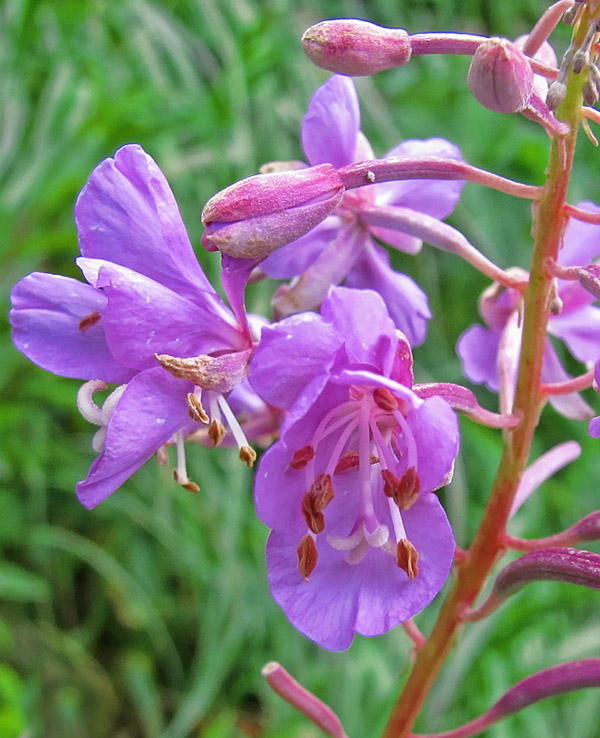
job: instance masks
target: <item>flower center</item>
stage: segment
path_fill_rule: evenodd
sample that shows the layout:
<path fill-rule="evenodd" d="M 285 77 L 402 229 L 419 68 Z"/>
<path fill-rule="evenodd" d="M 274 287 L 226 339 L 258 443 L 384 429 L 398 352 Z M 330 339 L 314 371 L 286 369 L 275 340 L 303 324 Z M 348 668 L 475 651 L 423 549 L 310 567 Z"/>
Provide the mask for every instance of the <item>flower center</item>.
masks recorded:
<path fill-rule="evenodd" d="M 377 548 L 396 558 L 399 567 L 406 571 L 411 580 L 418 573 L 416 548 L 408 541 L 401 512 L 409 509 L 419 496 L 420 484 L 417 469 L 417 450 L 414 437 L 405 416 L 412 409 L 385 387 L 374 388 L 354 385 L 349 388 L 349 399 L 328 412 L 318 425 L 309 443 L 294 453 L 290 466 L 296 470 L 304 470 L 307 490 L 302 501 L 302 510 L 308 530 L 298 549 L 299 568 L 306 580 L 317 564 L 316 537 L 325 531 L 326 523 L 325 509 L 335 497 L 334 478 L 343 473 L 357 473 L 359 501 L 357 516 L 348 535 L 326 535 L 326 541 L 334 549 L 345 552 L 345 561 L 353 566 L 361 562 L 370 547 Z M 392 530 L 378 518 L 377 509 L 381 510 L 381 502 L 377 496 L 383 494 L 387 498 L 384 509 L 388 510 Z M 325 439 L 329 439 L 327 453 L 323 449 Z M 317 475 L 317 468 L 324 470 Z"/>

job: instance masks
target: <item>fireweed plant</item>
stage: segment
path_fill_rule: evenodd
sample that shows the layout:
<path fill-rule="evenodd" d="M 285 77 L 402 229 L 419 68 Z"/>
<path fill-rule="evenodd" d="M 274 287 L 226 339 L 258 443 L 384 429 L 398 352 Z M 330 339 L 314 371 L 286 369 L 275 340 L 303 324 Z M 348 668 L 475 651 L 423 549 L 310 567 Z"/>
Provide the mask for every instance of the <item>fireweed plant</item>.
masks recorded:
<path fill-rule="evenodd" d="M 88 509 L 98 505 L 153 455 L 168 465 L 168 446 L 176 446 L 175 480 L 190 492 L 199 489 L 186 472 L 186 444 L 238 445 L 241 461 L 252 467 L 257 457 L 251 443 L 267 449 L 257 465 L 255 487 L 256 514 L 271 529 L 266 553 L 270 591 L 293 625 L 323 648 L 347 649 L 357 634 L 374 637 L 402 624 L 414 643 L 414 663 L 384 733 L 384 738 L 409 737 L 422 705 L 464 624 L 484 618 L 529 582 L 547 579 L 600 589 L 600 556 L 571 546 L 600 537 L 600 512 L 593 512 L 567 530 L 536 541 L 516 538 L 505 532 L 508 520 L 538 485 L 580 454 L 577 443 L 566 441 L 529 463 L 533 434 L 546 402 L 567 417 L 589 423 L 590 436 L 600 437 L 600 421 L 578 392 L 600 383 L 600 268 L 600 206 L 591 202 L 569 204 L 566 197 L 579 127 L 594 141 L 588 121 L 600 122 L 593 105 L 600 95 L 600 1 L 559 0 L 545 12 L 529 35 L 516 40 L 447 33 L 410 34 L 358 20 L 327 20 L 307 30 L 302 41 L 309 59 L 334 74 L 313 96 L 300 132 L 305 161 L 275 162 L 214 196 L 203 210 L 204 248 L 221 253 L 223 288 L 230 306 L 219 297 L 197 262 L 171 190 L 155 161 L 137 145 L 126 145 L 96 167 L 76 201 L 75 214 L 81 255 L 77 262 L 87 282 L 37 272 L 24 277 L 13 289 L 11 319 L 15 346 L 37 364 L 53 373 L 85 381 L 78 394 L 78 410 L 98 428 L 92 443 L 98 456 L 76 494 Z M 473 56 L 466 82 L 480 104 L 498 113 L 519 113 L 544 127 L 551 145 L 543 186 L 511 181 L 465 161 L 456 143 L 437 138 L 403 141 L 378 159 L 360 129 L 360 106 L 352 79 L 410 63 L 412 55 L 457 54 Z M 479 302 L 482 323 L 465 330 L 456 346 L 466 377 L 498 393 L 498 413 L 483 409 L 467 386 L 414 380 L 411 347 L 425 342 L 430 312 L 426 295 L 411 278 L 391 269 L 389 247 L 417 256 L 424 243 L 462 258 L 492 281 Z M 533 246 L 529 270 L 498 267 L 444 219 L 452 212 L 467 181 L 531 201 Z M 487 506 L 469 549 L 459 549 L 436 491 L 450 481 L 460 444 L 457 413 L 497 430 L 504 449 Z M 600 658 L 555 665 L 516 684 L 479 718 L 437 736 L 467 738 L 528 705 L 555 694 L 600 685 Z M 271 687 L 332 737 L 346 736 L 338 716 L 273 662 L 263 672 Z M 274 291 L 272 319 L 245 313 L 246 283 L 268 278 L 287 280 Z M 411 619 L 436 597 L 449 575 L 453 581 L 431 633 L 423 635 Z M 560 19 L 573 27 L 572 41 L 559 64 L 547 39 Z M 567 373 L 547 335 L 557 338 L 585 368 L 574 378 Z M 524 555 L 500 569 L 484 602 L 476 603 L 492 569 L 510 548 Z M 93 397 L 112 388 L 100 406 Z"/>

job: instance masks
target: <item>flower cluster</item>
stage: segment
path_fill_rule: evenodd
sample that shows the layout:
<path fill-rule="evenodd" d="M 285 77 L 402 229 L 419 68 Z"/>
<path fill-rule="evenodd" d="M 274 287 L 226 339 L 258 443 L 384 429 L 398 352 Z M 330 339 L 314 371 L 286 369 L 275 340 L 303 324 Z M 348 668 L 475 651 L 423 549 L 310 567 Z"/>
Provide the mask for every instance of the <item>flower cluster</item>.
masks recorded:
<path fill-rule="evenodd" d="M 101 503 L 152 456 L 169 464 L 168 446 L 176 446 L 175 480 L 190 492 L 200 489 L 186 474 L 185 443 L 237 444 L 241 460 L 250 467 L 258 457 L 250 442 L 270 445 L 256 468 L 255 499 L 258 516 L 270 529 L 266 555 L 272 594 L 296 628 L 327 649 L 347 649 L 356 633 L 373 637 L 407 621 L 432 601 L 447 579 L 456 551 L 452 530 L 436 492 L 450 481 L 460 444 L 456 409 L 483 423 L 507 429 L 522 421 L 512 408 L 522 345 L 523 296 L 531 287 L 527 272 L 497 267 L 444 220 L 454 211 L 466 178 L 523 197 L 541 197 L 541 189 L 518 184 L 466 164 L 457 145 L 439 138 L 402 141 L 377 160 L 361 128 L 359 102 L 352 78 L 335 74 L 313 95 L 302 124 L 301 140 L 306 161 L 275 162 L 214 196 L 203 210 L 204 248 L 221 253 L 223 286 L 230 308 L 211 286 L 195 256 L 169 185 L 155 162 L 137 145 L 126 145 L 96 167 L 77 199 L 75 214 L 81 256 L 76 260 L 87 282 L 36 272 L 25 277 L 13 288 L 11 318 L 15 346 L 45 370 L 85 381 L 76 398 L 81 415 L 98 427 L 92 445 L 98 455 L 76 493 L 88 509 Z M 542 124 L 552 137 L 568 131 L 543 100 L 549 84 L 539 75 L 557 62 L 544 38 L 509 40 L 431 35 L 427 38 L 353 21 L 329 22 L 308 31 L 303 40 L 308 53 L 329 70 L 360 75 L 403 64 L 422 52 L 473 54 L 467 82 L 477 100 L 492 111 L 521 113 Z M 500 414 L 481 409 L 468 389 L 444 383 L 414 384 L 412 348 L 424 343 L 431 314 L 426 295 L 410 276 L 394 271 L 386 245 L 415 256 L 425 243 L 459 256 L 497 282 L 484 293 L 479 307 L 486 326 L 472 326 L 459 338 L 458 351 L 466 377 L 500 393 Z M 600 275 L 592 262 L 599 254 L 597 206 L 584 202 L 566 228 L 561 253 L 546 265 L 552 281 L 549 333 L 564 341 L 575 358 L 591 365 L 600 358 L 600 310 L 591 304 L 600 293 Z M 581 419 L 594 414 L 577 392 L 592 383 L 571 385 L 554 346 L 545 340 L 543 385 L 564 385 L 565 390 L 547 390 L 548 398 L 562 414 Z M 247 315 L 243 298 L 248 280 L 285 279 L 273 293 L 271 317 Z M 94 399 L 99 391 L 108 393 L 101 406 Z M 599 434 L 597 418 L 590 429 Z"/>

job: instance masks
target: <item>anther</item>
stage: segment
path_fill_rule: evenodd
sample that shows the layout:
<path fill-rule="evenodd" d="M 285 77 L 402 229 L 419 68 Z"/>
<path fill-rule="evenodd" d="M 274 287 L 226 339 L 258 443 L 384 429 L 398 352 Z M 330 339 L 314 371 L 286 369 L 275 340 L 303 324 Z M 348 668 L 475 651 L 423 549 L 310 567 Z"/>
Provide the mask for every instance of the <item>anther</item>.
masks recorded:
<path fill-rule="evenodd" d="M 102 317 L 99 311 L 96 310 L 91 313 L 80 320 L 78 324 L 78 329 L 82 332 L 84 332 L 97 323 Z"/>
<path fill-rule="evenodd" d="M 170 460 L 166 444 L 162 444 L 156 452 L 157 461 L 158 465 L 163 466 L 168 466 Z"/>
<path fill-rule="evenodd" d="M 239 457 L 248 468 L 251 468 L 256 460 L 257 456 L 256 452 L 250 445 L 245 445 L 240 448 L 239 453 Z"/>
<path fill-rule="evenodd" d="M 359 466 L 359 454 L 355 451 L 346 451 L 339 459 L 334 470 L 334 474 Z M 370 454 L 370 463 L 371 465 L 379 463 L 379 458 L 374 454 Z"/>
<path fill-rule="evenodd" d="M 297 549 L 299 572 L 307 582 L 309 577 L 316 567 L 318 558 L 318 553 L 315 541 L 310 534 L 306 534 L 301 540 Z"/>
<path fill-rule="evenodd" d="M 551 286 L 549 298 L 549 306 L 551 314 L 557 316 L 561 314 L 563 306 L 563 302 L 558 293 L 558 289 L 557 280 L 553 279 Z"/>
<path fill-rule="evenodd" d="M 398 409 L 398 403 L 397 399 L 390 390 L 384 387 L 377 387 L 373 393 L 373 399 L 376 405 L 381 409 L 388 412 L 392 412 Z"/>
<path fill-rule="evenodd" d="M 598 99 L 598 91 L 593 83 L 589 79 L 584 83 L 583 92 L 583 100 L 586 105 L 590 106 L 594 106 Z"/>
<path fill-rule="evenodd" d="M 294 452 L 293 458 L 290 465 L 292 469 L 297 470 L 305 468 L 308 462 L 314 458 L 315 454 L 314 448 L 311 445 L 307 445 Z"/>
<path fill-rule="evenodd" d="M 188 393 L 186 397 L 188 408 L 188 415 L 194 420 L 205 424 L 209 424 L 210 418 L 204 409 L 201 400 L 194 393 Z"/>
<path fill-rule="evenodd" d="M 180 476 L 177 469 L 173 469 L 173 474 L 174 480 L 181 486 L 188 491 L 193 493 L 197 493 L 200 489 L 200 488 L 197 484 L 186 478 Z"/>
<path fill-rule="evenodd" d="M 396 553 L 398 566 L 406 572 L 410 580 L 414 579 L 418 574 L 418 567 L 417 563 L 419 558 L 419 554 L 413 544 L 407 539 L 401 539 L 397 545 Z"/>
<path fill-rule="evenodd" d="M 316 497 L 313 493 L 309 491 L 304 496 L 302 502 L 302 511 L 308 526 L 309 530 L 316 534 L 323 532 L 325 525 L 325 521 L 324 516 L 317 504 Z"/>
<path fill-rule="evenodd" d="M 223 424 L 220 420 L 214 420 L 210 423 L 207 434 L 209 438 L 212 442 L 215 447 L 219 445 L 222 441 L 226 434 L 226 430 Z"/>
<path fill-rule="evenodd" d="M 329 503 L 333 500 L 335 493 L 332 482 L 332 478 L 330 474 L 320 474 L 311 487 L 309 494 L 314 495 L 316 509 L 320 511 L 325 509 Z"/>
<path fill-rule="evenodd" d="M 567 89 L 565 84 L 556 80 L 549 86 L 546 98 L 546 104 L 549 110 L 552 111 L 556 110 L 562 103 L 566 97 Z"/>
<path fill-rule="evenodd" d="M 400 479 L 388 469 L 382 471 L 382 476 L 384 480 L 384 492 L 388 497 L 392 498 L 401 511 L 410 509 L 417 499 L 420 491 L 420 481 L 415 467 L 410 467 Z"/>

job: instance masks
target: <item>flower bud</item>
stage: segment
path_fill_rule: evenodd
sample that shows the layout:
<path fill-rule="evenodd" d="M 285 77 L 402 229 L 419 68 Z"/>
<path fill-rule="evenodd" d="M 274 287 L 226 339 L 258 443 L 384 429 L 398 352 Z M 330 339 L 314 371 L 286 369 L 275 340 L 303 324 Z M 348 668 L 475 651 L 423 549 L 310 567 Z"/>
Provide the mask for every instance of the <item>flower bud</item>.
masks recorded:
<path fill-rule="evenodd" d="M 335 73 L 353 76 L 365 76 L 406 64 L 411 57 L 411 46 L 408 33 L 403 29 L 387 28 L 357 19 L 325 20 L 309 28 L 303 35 L 302 42 L 304 50 L 309 59 L 318 66 Z"/>
<path fill-rule="evenodd" d="M 473 57 L 468 74 L 468 85 L 475 98 L 485 107 L 495 112 L 509 113 L 521 111 L 526 107 L 532 94 L 534 82 L 534 76 L 527 58 L 516 46 L 506 39 L 490 38 L 478 47 Z"/>
<path fill-rule="evenodd" d="M 263 258 L 287 243 L 297 239 L 316 226 L 330 214 L 339 203 L 344 193 L 344 186 L 335 168 L 328 163 L 297 170 L 255 175 L 240 181 L 223 190 L 210 199 L 202 212 L 202 221 L 206 229 L 201 241 L 208 251 L 218 250 L 235 258 Z"/>

